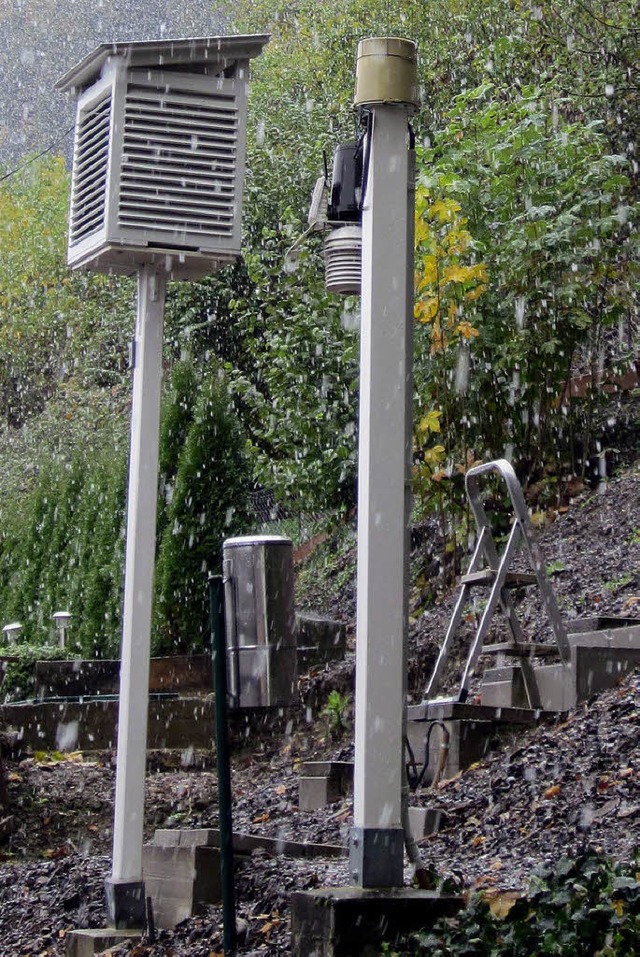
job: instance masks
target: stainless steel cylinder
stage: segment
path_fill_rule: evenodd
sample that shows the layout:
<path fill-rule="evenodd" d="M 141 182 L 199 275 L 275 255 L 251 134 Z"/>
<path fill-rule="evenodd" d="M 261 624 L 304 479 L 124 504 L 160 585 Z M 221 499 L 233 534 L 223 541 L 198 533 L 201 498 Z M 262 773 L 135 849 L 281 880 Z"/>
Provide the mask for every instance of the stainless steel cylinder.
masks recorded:
<path fill-rule="evenodd" d="M 279 536 L 248 536 L 225 540 L 223 544 L 223 576 L 225 592 L 225 621 L 228 686 L 231 706 L 243 708 L 283 706 L 294 703 L 297 692 L 297 675 L 294 598 L 293 549 L 291 539 Z"/>

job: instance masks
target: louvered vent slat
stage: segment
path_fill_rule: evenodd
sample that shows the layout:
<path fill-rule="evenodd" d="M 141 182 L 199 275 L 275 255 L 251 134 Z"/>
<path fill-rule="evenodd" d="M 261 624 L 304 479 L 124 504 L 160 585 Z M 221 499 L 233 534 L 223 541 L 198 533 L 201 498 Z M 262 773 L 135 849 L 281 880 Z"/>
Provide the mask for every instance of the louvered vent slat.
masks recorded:
<path fill-rule="evenodd" d="M 192 163 L 181 168 L 177 165 L 167 166 L 161 163 L 155 163 L 152 171 L 145 162 L 136 162 L 134 158 L 129 155 L 128 160 L 130 171 L 130 177 L 137 181 L 144 174 L 147 182 L 162 182 L 166 180 L 174 181 L 177 185 L 190 185 L 196 188 L 202 185 L 206 185 L 209 180 L 211 166 L 210 162 L 203 165 L 203 169 L 197 168 Z M 219 169 L 217 175 L 220 180 L 220 188 L 230 189 L 229 182 L 233 179 L 232 171 L 224 172 Z"/>
<path fill-rule="evenodd" d="M 131 144 L 125 159 L 137 160 L 142 161 L 149 170 L 155 169 L 166 163 L 177 169 L 186 169 L 196 166 L 200 169 L 210 174 L 214 163 L 214 169 L 220 169 L 228 172 L 234 169 L 235 157 L 233 163 L 229 155 L 216 150 L 208 150 L 205 158 L 202 152 L 191 149 L 185 149 L 175 145 L 170 148 L 150 148 L 146 142 L 144 146 Z"/>
<path fill-rule="evenodd" d="M 108 90 L 105 97 L 80 115 L 74 157 L 74 174 L 70 215 L 70 245 L 80 242 L 101 229 L 104 224 L 111 112 L 111 94 Z"/>
<path fill-rule="evenodd" d="M 121 181 L 119 196 L 119 224 L 132 228 L 139 227 L 177 234 L 192 233 L 232 237 L 234 227 L 238 124 L 237 104 L 234 96 L 222 93 L 186 92 L 171 88 L 130 82 L 126 94 Z"/>
<path fill-rule="evenodd" d="M 165 126 L 155 123 L 148 123 L 144 124 L 141 122 L 137 124 L 131 122 L 128 127 L 129 142 L 138 143 L 149 143 L 149 137 L 153 137 L 154 144 L 186 146 L 193 151 L 204 146 L 214 146 L 218 144 L 221 149 L 232 149 L 235 142 L 235 131 L 228 131 L 219 129 L 214 132 L 192 125 L 183 129 L 175 127 L 168 131 Z"/>
<path fill-rule="evenodd" d="M 190 211 L 197 213 L 205 213 L 209 211 L 214 211 L 221 215 L 229 214 L 227 197 L 222 196 L 218 202 L 209 197 L 183 195 L 174 201 L 174 209 L 186 213 Z M 162 213 L 164 209 L 164 203 L 163 196 L 148 192 L 143 194 L 145 198 L 145 210 L 153 209 L 158 213 Z M 127 192 L 123 191 L 122 196 L 123 200 L 136 199 L 141 195 L 138 191 Z"/>

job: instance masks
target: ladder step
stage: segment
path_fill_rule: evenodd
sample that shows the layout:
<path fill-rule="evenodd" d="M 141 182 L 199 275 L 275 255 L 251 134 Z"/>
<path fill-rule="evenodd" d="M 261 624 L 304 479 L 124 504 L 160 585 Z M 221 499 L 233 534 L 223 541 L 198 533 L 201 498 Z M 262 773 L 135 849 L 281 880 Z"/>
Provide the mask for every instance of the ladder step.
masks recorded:
<path fill-rule="evenodd" d="M 497 574 L 496 570 L 488 568 L 461 576 L 461 584 L 485 586 L 490 586 L 494 584 Z M 505 587 L 515 587 L 534 584 L 538 581 L 534 574 L 524 573 L 515 573 L 507 572 L 505 580 Z"/>
<path fill-rule="evenodd" d="M 511 642 L 503 642 L 483 646 L 481 654 L 484 655 L 500 653 L 515 657 L 556 657 L 560 654 L 557 646 L 530 642 L 519 644 Z"/>

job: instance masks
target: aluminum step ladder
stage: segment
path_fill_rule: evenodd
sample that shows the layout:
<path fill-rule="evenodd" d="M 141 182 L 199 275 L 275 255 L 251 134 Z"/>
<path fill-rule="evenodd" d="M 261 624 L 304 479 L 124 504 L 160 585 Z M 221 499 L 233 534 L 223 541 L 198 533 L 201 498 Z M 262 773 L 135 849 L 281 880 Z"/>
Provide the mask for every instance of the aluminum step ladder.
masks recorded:
<path fill-rule="evenodd" d="M 470 468 L 466 475 L 466 490 L 477 528 L 477 542 L 467 573 L 461 577 L 461 590 L 433 672 L 424 694 L 424 702 L 433 700 L 442 680 L 447 660 L 465 608 L 474 587 L 489 588 L 489 596 L 467 656 L 456 701 L 465 702 L 468 697 L 470 685 L 478 660 L 482 653 L 496 653 L 500 659 L 509 656 L 519 659 L 525 690 L 530 708 L 541 708 L 540 696 L 531 659 L 536 656 L 558 655 L 564 667 L 570 668 L 570 645 L 540 551 L 534 538 L 527 507 L 521 487 L 510 463 L 501 459 Z M 504 480 L 512 504 L 514 520 L 506 546 L 500 556 L 492 536 L 490 525 L 480 494 L 479 479 L 491 471 Z M 526 639 L 514 608 L 508 589 L 524 585 L 538 585 L 543 605 L 556 645 L 532 643 Z M 492 645 L 483 645 L 497 607 L 503 611 L 510 631 L 512 640 Z M 534 574 L 511 573 L 508 568 L 521 544 L 528 555 Z"/>

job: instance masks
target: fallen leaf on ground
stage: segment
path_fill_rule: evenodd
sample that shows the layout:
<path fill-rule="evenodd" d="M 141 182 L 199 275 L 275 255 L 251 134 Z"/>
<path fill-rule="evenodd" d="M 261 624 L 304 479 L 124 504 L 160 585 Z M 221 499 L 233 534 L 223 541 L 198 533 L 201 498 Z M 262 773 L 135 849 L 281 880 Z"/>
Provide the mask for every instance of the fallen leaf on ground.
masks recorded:
<path fill-rule="evenodd" d="M 488 901 L 489 907 L 493 916 L 500 919 L 506 918 L 513 907 L 522 895 L 517 892 L 504 892 L 506 893 L 490 894 L 485 895 Z"/>

